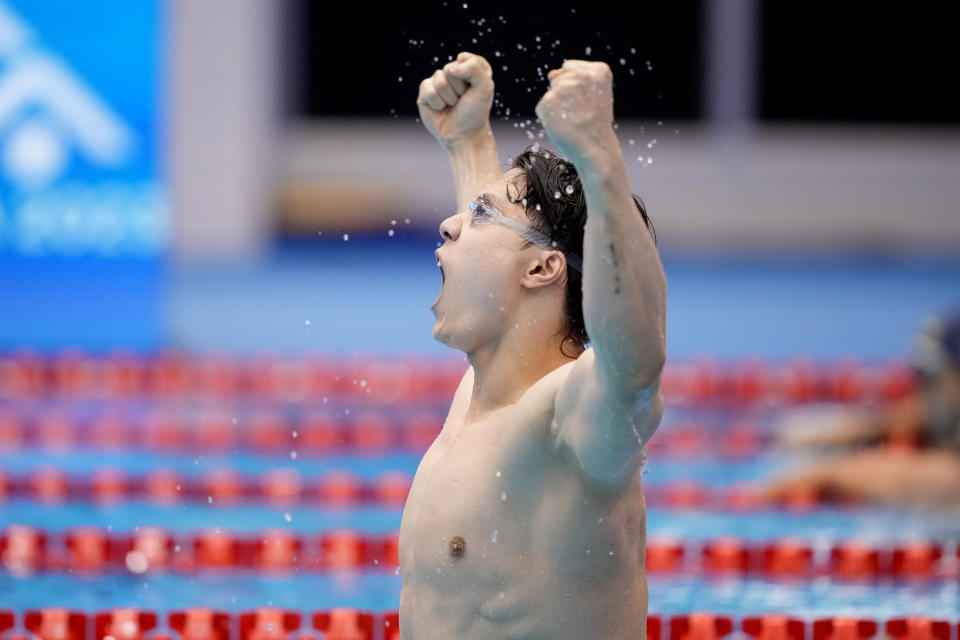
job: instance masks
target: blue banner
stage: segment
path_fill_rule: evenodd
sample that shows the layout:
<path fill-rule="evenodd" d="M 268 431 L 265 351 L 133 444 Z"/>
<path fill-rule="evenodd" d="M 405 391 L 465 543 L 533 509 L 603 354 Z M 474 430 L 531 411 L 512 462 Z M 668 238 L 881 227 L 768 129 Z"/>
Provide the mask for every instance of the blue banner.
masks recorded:
<path fill-rule="evenodd" d="M 0 0 L 0 239 L 0 252 L 32 256 L 150 256 L 162 253 L 167 241 L 168 218 L 158 163 L 161 26 L 157 1 Z"/>
<path fill-rule="evenodd" d="M 61 348 L 67 346 L 94 348 L 155 346 L 160 338 L 163 257 L 168 245 L 170 219 L 162 167 L 163 117 L 164 1 L 155 0 L 0 0 L 0 310 L 0 350 L 16 347 Z"/>

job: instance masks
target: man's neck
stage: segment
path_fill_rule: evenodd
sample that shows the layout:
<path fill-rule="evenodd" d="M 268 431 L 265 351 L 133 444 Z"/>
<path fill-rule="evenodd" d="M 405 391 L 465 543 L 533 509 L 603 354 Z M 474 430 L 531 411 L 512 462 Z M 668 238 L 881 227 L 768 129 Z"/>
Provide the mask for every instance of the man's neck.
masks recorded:
<path fill-rule="evenodd" d="M 474 380 L 470 404 L 465 417 L 465 422 L 473 422 L 498 409 L 516 403 L 526 390 L 543 377 L 558 367 L 570 362 L 583 351 L 580 347 L 569 343 L 563 351 L 575 357 L 562 353 L 560 339 L 553 336 L 533 336 L 525 332 L 510 332 L 500 342 L 467 354 L 474 371 Z"/>

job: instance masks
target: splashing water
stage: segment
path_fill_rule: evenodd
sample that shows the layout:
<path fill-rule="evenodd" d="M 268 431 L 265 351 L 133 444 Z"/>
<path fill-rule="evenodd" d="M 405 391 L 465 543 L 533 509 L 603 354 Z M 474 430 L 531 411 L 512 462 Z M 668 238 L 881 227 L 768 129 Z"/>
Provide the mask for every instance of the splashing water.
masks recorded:
<path fill-rule="evenodd" d="M 555 199 L 560 199 L 561 195 L 560 191 L 555 191 L 554 196 Z"/>
<path fill-rule="evenodd" d="M 573 194 L 575 189 L 573 185 L 568 185 L 565 187 L 565 191 L 567 195 L 571 195 Z"/>
<path fill-rule="evenodd" d="M 290 522 L 292 521 L 292 514 L 289 512 L 285 512 L 283 515 L 285 521 Z"/>

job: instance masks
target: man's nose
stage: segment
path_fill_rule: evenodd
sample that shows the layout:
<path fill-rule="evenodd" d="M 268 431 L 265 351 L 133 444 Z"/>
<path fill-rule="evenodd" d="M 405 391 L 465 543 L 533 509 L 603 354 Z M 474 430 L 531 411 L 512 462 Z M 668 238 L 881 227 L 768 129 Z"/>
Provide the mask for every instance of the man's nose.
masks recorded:
<path fill-rule="evenodd" d="M 440 225 L 439 230 L 440 235 L 446 240 L 456 240 L 459 236 L 462 226 L 462 217 L 458 214 L 453 214 L 445 219 Z"/>

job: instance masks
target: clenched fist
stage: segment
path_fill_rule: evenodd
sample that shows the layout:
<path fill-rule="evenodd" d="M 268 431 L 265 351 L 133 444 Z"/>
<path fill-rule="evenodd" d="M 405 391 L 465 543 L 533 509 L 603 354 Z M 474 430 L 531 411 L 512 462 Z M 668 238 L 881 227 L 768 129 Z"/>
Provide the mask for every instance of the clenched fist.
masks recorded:
<path fill-rule="evenodd" d="M 452 61 L 421 82 L 417 102 L 422 122 L 433 135 L 447 148 L 489 127 L 489 117 L 494 95 L 494 86 L 491 67 L 483 57 L 463 51 Z"/>
<path fill-rule="evenodd" d="M 550 87 L 536 106 L 536 113 L 549 137 L 562 153 L 573 161 L 587 157 L 596 149 L 607 147 L 613 134 L 613 110 L 612 73 L 607 63 L 576 60 L 566 60 L 561 68 L 552 70 L 548 73 Z"/>

